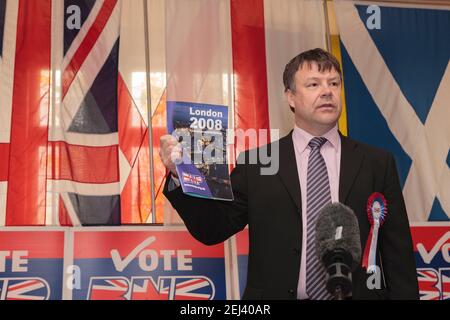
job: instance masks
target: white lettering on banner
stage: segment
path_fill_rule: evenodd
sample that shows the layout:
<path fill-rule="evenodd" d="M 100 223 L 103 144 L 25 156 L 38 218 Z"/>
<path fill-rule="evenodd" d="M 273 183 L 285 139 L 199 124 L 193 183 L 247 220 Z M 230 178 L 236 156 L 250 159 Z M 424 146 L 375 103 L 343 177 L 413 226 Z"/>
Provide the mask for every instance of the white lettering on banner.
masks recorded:
<path fill-rule="evenodd" d="M 192 271 L 192 258 L 188 258 L 188 256 L 192 256 L 192 251 L 190 250 L 179 250 L 178 253 L 177 261 L 178 263 L 177 267 L 179 271 Z"/>
<path fill-rule="evenodd" d="M 175 256 L 175 251 L 173 250 L 161 250 L 160 252 L 163 257 L 164 265 L 164 270 L 171 270 L 172 268 L 172 263 L 171 259 L 174 254 Z"/>
<path fill-rule="evenodd" d="M 439 251 L 441 248 L 443 259 L 448 263 L 450 263 L 450 256 L 449 254 L 450 244 L 445 244 L 450 238 L 450 231 L 446 233 L 436 242 L 436 243 L 430 251 L 429 253 L 422 243 L 418 243 L 417 246 L 418 251 L 423 260 L 426 264 L 430 264 L 431 262 Z"/>
<path fill-rule="evenodd" d="M 7 258 L 10 254 L 10 251 L 0 251 L 0 272 L 5 272 L 6 270 L 6 256 Z"/>
<path fill-rule="evenodd" d="M 173 271 L 172 261 L 172 257 L 175 256 L 177 260 L 177 270 L 184 271 L 192 271 L 192 259 L 188 257 L 192 255 L 192 250 L 160 250 L 159 254 L 156 250 L 149 249 L 143 250 L 155 241 L 156 237 L 149 237 L 137 246 L 123 259 L 121 257 L 117 249 L 111 250 L 111 256 L 114 265 L 117 271 L 121 272 L 136 258 L 138 258 L 139 267 L 144 271 L 153 271 L 157 269 L 159 265 L 159 257 L 163 256 L 164 271 Z"/>
<path fill-rule="evenodd" d="M 152 250 L 144 250 L 139 256 L 139 265 L 142 270 L 147 271 L 153 271 L 157 269 L 158 265 L 158 255 L 156 251 Z M 147 262 L 149 259 L 150 263 L 148 265 Z"/>
<path fill-rule="evenodd" d="M 115 267 L 117 271 L 122 272 L 129 264 L 132 260 L 136 258 L 139 253 L 145 248 L 155 241 L 157 239 L 154 237 L 149 237 L 149 238 L 145 240 L 141 243 L 134 249 L 122 260 L 118 250 L 112 250 L 111 253 L 111 257 L 113 261 Z"/>
<path fill-rule="evenodd" d="M 168 250 L 161 250 L 159 255 L 157 251 L 153 250 L 145 250 L 140 253 L 139 258 L 139 265 L 142 270 L 147 271 L 153 271 L 157 269 L 159 265 L 159 256 L 162 255 L 164 263 L 164 271 L 173 271 L 171 257 L 176 254 L 177 262 L 177 270 L 182 271 L 192 271 L 192 266 L 187 264 L 192 262 L 192 259 L 186 257 L 186 255 L 193 255 L 191 250 L 182 251 Z"/>
<path fill-rule="evenodd" d="M 28 255 L 28 251 L 0 251 L 0 272 L 6 272 L 6 262 L 8 257 L 11 257 L 11 271 L 14 272 L 27 272 L 28 270 L 28 261 L 27 257 Z"/>
<path fill-rule="evenodd" d="M 446 244 L 442 246 L 442 251 L 443 259 L 448 263 L 450 263 L 450 243 L 446 243 Z"/>
<path fill-rule="evenodd" d="M 28 256 L 28 251 L 13 251 L 12 256 L 12 271 L 15 272 L 27 272 L 28 270 L 28 259 L 25 258 Z"/>

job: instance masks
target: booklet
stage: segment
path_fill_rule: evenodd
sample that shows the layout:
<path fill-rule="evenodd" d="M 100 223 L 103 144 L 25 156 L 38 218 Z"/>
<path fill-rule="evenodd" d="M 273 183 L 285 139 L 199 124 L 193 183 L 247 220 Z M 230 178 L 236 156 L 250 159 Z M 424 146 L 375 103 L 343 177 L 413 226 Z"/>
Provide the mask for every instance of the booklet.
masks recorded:
<path fill-rule="evenodd" d="M 227 159 L 227 144 L 228 110 L 226 106 L 181 102 L 167 102 L 167 124 L 169 133 L 175 136 L 181 144 L 183 149 L 183 161 L 176 166 L 178 176 L 184 193 L 193 196 L 211 199 L 233 201 L 233 196 Z"/>

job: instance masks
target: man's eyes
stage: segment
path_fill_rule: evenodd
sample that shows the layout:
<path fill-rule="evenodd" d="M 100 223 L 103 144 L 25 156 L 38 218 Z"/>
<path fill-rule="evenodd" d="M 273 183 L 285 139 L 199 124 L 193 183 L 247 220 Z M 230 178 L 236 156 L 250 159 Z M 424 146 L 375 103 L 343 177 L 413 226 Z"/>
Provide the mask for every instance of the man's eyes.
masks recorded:
<path fill-rule="evenodd" d="M 306 85 L 308 88 L 312 88 L 317 87 L 320 85 L 317 83 L 310 83 Z M 335 81 L 337 82 L 332 82 L 331 81 L 330 86 L 334 87 L 338 87 L 340 84 L 340 82 Z"/>

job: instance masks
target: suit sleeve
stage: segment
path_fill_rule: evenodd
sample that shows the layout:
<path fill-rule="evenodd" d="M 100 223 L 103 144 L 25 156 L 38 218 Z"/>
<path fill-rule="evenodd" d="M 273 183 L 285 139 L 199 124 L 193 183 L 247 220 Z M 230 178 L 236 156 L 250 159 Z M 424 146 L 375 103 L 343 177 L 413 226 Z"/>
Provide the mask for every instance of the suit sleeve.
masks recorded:
<path fill-rule="evenodd" d="M 381 253 L 382 265 L 386 282 L 388 293 L 390 299 L 419 299 L 417 276 L 415 261 L 413 253 L 413 246 L 407 214 L 394 158 L 389 154 L 388 159 L 383 193 L 386 198 L 388 210 L 388 216 L 384 224 L 381 228 Z"/>
<path fill-rule="evenodd" d="M 169 181 L 167 181 L 164 190 L 164 194 L 181 217 L 192 236 L 201 242 L 207 245 L 212 245 L 220 243 L 226 240 L 231 236 L 245 228 L 248 222 L 247 205 L 247 187 L 246 166 L 237 164 L 231 175 L 231 181 L 234 197 L 234 201 L 222 201 L 198 198 L 186 195 L 182 191 L 181 186 L 169 192 Z"/>

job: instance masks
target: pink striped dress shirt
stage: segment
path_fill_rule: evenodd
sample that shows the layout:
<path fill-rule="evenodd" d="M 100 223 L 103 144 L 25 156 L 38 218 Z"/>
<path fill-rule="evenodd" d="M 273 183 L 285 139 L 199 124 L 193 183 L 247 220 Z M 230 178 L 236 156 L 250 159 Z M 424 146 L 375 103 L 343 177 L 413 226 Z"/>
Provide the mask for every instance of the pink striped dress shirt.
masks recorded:
<path fill-rule="evenodd" d="M 302 250 L 299 281 L 298 285 L 297 294 L 297 299 L 309 299 L 306 290 L 306 252 L 307 224 L 306 205 L 307 175 L 308 161 L 310 150 L 308 146 L 309 142 L 314 136 L 296 126 L 293 133 L 293 140 L 297 166 L 299 177 L 301 193 L 302 215 L 303 228 L 302 237 Z M 339 134 L 337 125 L 323 136 L 329 141 L 325 143 L 321 149 L 321 153 L 324 158 L 326 164 L 329 179 L 332 202 L 339 202 L 339 181 L 341 154 L 341 140 Z"/>

